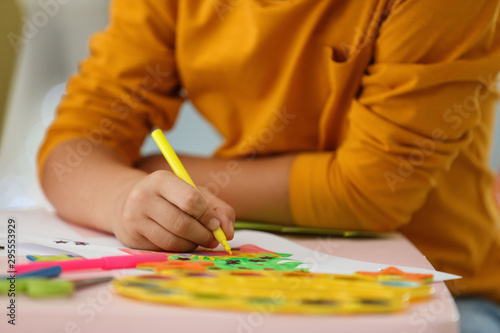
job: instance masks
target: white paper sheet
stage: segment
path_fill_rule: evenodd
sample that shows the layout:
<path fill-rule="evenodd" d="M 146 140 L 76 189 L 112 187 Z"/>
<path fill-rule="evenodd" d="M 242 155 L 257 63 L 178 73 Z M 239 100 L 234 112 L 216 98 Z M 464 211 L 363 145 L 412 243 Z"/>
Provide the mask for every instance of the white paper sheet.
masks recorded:
<path fill-rule="evenodd" d="M 434 281 L 442 281 L 460 278 L 460 276 L 426 269 L 403 266 L 390 265 L 349 259 L 330 255 L 309 249 L 276 235 L 258 231 L 243 230 L 235 232 L 234 240 L 229 242 L 230 247 L 235 247 L 247 244 L 253 244 L 270 251 L 281 253 L 293 254 L 289 259 L 305 263 L 296 268 L 306 268 L 311 272 L 317 273 L 340 274 L 352 274 L 358 271 L 379 271 L 391 266 L 396 267 L 406 272 L 429 274 L 434 274 Z"/>

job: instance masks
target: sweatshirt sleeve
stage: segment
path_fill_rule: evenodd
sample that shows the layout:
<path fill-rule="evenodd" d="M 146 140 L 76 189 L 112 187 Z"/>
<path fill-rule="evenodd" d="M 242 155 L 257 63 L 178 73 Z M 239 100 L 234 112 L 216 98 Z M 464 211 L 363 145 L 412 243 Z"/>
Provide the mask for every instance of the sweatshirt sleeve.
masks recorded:
<path fill-rule="evenodd" d="M 107 29 L 94 35 L 90 43 L 90 56 L 80 64 L 79 72 L 71 78 L 58 108 L 56 118 L 49 128 L 39 151 L 38 160 L 40 173 L 50 152 L 63 141 L 79 138 L 87 139 L 81 148 L 81 154 L 85 154 L 95 146 L 104 144 L 118 151 L 128 163 L 132 163 L 138 159 L 140 148 L 147 134 L 156 126 L 165 130 L 172 126 L 182 101 L 179 95 L 179 82 L 174 58 L 176 1 L 137 0 L 113 0 L 111 7 L 111 20 Z"/>
<path fill-rule="evenodd" d="M 470 145 L 474 128 L 481 125 L 481 109 L 492 108 L 497 92 L 493 85 L 500 67 L 500 39 L 498 18 L 500 2 L 485 0 L 465 2 L 422 0 L 395 1 L 388 18 L 380 25 L 373 52 L 373 60 L 366 69 L 361 80 L 360 93 L 351 102 L 348 114 L 349 129 L 343 144 L 334 152 L 307 153 L 299 155 L 293 165 L 290 178 L 290 203 L 295 222 L 300 225 L 356 230 L 386 231 L 394 230 L 410 221 L 414 213 L 425 203 L 428 193 L 438 184 L 440 175 L 448 170 L 460 151 Z"/>

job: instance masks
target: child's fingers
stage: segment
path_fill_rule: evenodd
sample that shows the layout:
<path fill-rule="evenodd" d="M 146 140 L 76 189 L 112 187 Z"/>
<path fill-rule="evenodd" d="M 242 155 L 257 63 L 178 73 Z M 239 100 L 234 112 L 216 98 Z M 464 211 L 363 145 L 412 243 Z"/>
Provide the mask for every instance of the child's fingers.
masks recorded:
<path fill-rule="evenodd" d="M 156 196 L 151 198 L 145 211 L 146 216 L 170 233 L 186 240 L 192 243 L 198 244 L 207 247 L 211 245 L 214 240 L 213 234 L 198 221 L 162 197 Z M 153 242 L 157 245 L 172 241 L 168 236 L 159 234 L 161 235 L 155 235 L 156 238 L 161 237 L 166 238 L 159 242 Z M 145 236 L 150 234 L 148 231 Z"/>
<path fill-rule="evenodd" d="M 170 172 L 161 170 L 163 171 L 157 171 L 148 176 L 151 184 L 158 192 L 158 194 L 176 206 L 183 211 L 195 218 L 201 217 L 209 208 L 205 198 L 201 195 L 197 189 Z"/>
<path fill-rule="evenodd" d="M 129 234 L 122 230 L 115 230 L 115 236 L 119 239 L 121 243 L 128 247 L 133 248 L 142 249 L 140 250 L 160 251 L 165 250 L 160 247 L 154 244 L 141 234 L 137 233 Z"/>
<path fill-rule="evenodd" d="M 137 217 L 127 225 L 114 231 L 118 239 L 126 246 L 143 250 L 160 251 L 167 250 L 180 252 L 182 250 L 175 248 L 167 248 L 169 245 L 156 240 L 154 244 L 146 235 L 147 235 L 149 230 L 149 232 L 154 235 L 164 234 L 165 230 L 157 230 L 158 226 L 155 226 L 148 217 L 143 216 L 142 218 Z"/>
<path fill-rule="evenodd" d="M 219 198 L 205 188 L 200 188 L 200 190 L 206 198 L 208 202 L 209 206 L 214 207 L 215 215 L 220 222 L 223 230 L 228 240 L 233 239 L 234 235 L 234 231 L 235 213 L 234 209 L 228 204 L 224 201 Z"/>
<path fill-rule="evenodd" d="M 137 219 L 133 225 L 126 229 L 115 230 L 116 235 L 124 245 L 132 248 L 136 248 L 145 250 L 158 251 L 187 252 L 194 250 L 198 246 L 196 243 L 189 241 L 171 233 L 156 222 L 145 216 L 143 218 Z M 208 247 L 215 247 L 219 244 L 214 240 Z"/>
<path fill-rule="evenodd" d="M 203 195 L 195 188 L 170 172 L 163 171 L 153 173 L 151 180 L 153 184 L 156 184 L 160 196 L 177 207 L 182 211 L 194 218 L 211 231 L 216 230 L 221 224 L 215 213 L 214 209 L 209 205 L 204 195 Z M 185 220 L 179 220 L 178 223 L 182 226 Z"/>
<path fill-rule="evenodd" d="M 167 251 L 182 252 L 188 252 L 194 250 L 198 246 L 197 243 L 192 242 L 176 235 L 162 227 L 162 226 L 156 222 L 158 221 L 148 220 L 143 225 L 141 232 L 142 235 L 146 238 L 154 245 L 162 249 Z"/>

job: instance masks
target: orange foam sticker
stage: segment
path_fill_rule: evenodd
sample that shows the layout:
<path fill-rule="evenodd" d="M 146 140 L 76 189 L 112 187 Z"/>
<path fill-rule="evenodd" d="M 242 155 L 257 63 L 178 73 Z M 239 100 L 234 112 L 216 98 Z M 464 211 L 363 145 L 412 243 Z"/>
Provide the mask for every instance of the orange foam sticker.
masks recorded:
<path fill-rule="evenodd" d="M 377 272 L 357 271 L 356 274 L 381 278 L 393 278 L 400 279 L 417 281 L 426 282 L 433 280 L 433 274 L 412 273 L 408 273 L 401 270 L 395 267 L 391 266 Z"/>
<path fill-rule="evenodd" d="M 153 270 L 156 272 L 160 272 L 164 270 L 169 270 L 178 269 L 183 270 L 206 271 L 207 267 L 216 265 L 213 262 L 199 261 L 170 260 L 162 262 L 158 262 L 142 263 L 137 265 L 136 268 L 141 269 L 146 269 Z"/>

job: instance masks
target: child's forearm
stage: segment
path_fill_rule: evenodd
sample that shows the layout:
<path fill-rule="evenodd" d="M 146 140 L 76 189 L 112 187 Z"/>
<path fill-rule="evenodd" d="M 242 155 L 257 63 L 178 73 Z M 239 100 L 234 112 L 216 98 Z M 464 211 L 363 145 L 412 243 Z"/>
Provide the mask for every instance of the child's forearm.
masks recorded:
<path fill-rule="evenodd" d="M 69 156 L 69 154 L 78 153 L 78 144 L 81 140 L 74 140 L 63 143 L 54 149 L 45 163 L 41 177 L 42 188 L 59 215 L 68 220 L 107 232 L 112 232 L 113 222 L 118 220 L 125 199 L 123 195 L 127 190 L 137 179 L 145 177 L 147 173 L 129 167 L 116 152 L 103 145 L 93 147 L 90 154 L 83 156 Z"/>
<path fill-rule="evenodd" d="M 242 219 L 285 224 L 293 223 L 292 217 L 289 205 L 289 195 L 288 188 L 290 171 L 295 155 L 280 155 L 282 156 L 260 158 L 249 161 L 242 159 L 201 158 L 188 156 L 181 156 L 180 158 L 196 184 L 206 187 L 234 208 L 238 219 Z M 169 167 L 159 154 L 144 159 L 139 167 L 149 172 Z"/>

